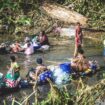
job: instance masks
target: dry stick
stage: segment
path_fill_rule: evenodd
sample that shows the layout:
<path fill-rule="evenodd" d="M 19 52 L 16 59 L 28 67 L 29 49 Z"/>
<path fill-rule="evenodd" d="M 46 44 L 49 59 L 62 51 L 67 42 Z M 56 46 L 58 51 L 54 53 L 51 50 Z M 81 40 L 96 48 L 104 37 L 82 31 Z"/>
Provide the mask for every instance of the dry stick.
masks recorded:
<path fill-rule="evenodd" d="M 24 104 L 24 105 L 28 105 L 28 100 L 30 99 L 27 99 Z M 25 98 L 24 99 L 27 97 L 27 93 L 25 92 L 24 91 Z"/>
<path fill-rule="evenodd" d="M 91 87 L 87 89 L 84 90 L 82 94 L 81 94 L 79 99 L 78 100 L 78 101 L 81 100 L 81 97 L 88 92 L 91 91 L 91 92 L 97 89 L 98 88 L 104 90 L 102 88 L 104 85 L 105 86 L 104 82 L 105 82 L 105 80 L 101 80 L 103 81 L 100 83 L 99 83 L 93 87 Z M 100 96 L 99 94 L 98 96 Z M 100 86 L 100 87 L 99 88 L 99 86 Z M 100 92 L 99 91 L 99 93 L 100 93 Z M 103 85 L 103 86 L 102 86 L 102 85 Z"/>
<path fill-rule="evenodd" d="M 21 103 L 15 100 L 13 101 L 19 105 L 23 105 Z"/>
<path fill-rule="evenodd" d="M 33 91 L 29 96 L 24 99 L 24 101 L 20 104 L 23 105 L 33 94 L 37 91 Z"/>
<path fill-rule="evenodd" d="M 14 102 L 15 99 L 13 97 L 12 105 L 14 105 L 15 101 Z"/>
<path fill-rule="evenodd" d="M 28 99 L 25 103 L 25 105 L 29 105 L 30 104 Z"/>
<path fill-rule="evenodd" d="M 3 101 L 4 105 L 6 105 L 6 101 L 4 99 Z"/>
<path fill-rule="evenodd" d="M 23 102 L 20 104 L 22 105 L 33 95 L 37 92 L 35 89 L 34 90 L 29 96 L 25 98 Z M 37 84 L 37 80 L 36 79 L 35 85 L 32 87 L 35 88 Z"/>
<path fill-rule="evenodd" d="M 37 87 L 38 76 L 36 74 L 36 81 L 34 86 L 33 87 L 33 91 L 35 91 L 36 85 Z M 37 96 L 38 96 L 37 92 L 37 88 L 36 90 L 35 97 L 35 103 L 38 104 Z"/>

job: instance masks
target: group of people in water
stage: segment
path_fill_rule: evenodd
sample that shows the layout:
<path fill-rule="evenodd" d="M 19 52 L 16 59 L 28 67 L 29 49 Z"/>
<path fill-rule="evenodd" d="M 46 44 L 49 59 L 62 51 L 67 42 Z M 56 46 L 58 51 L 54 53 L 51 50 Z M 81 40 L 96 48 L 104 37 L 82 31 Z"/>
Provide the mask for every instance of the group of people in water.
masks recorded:
<path fill-rule="evenodd" d="M 84 54 L 84 51 L 82 47 L 83 45 L 83 38 L 82 29 L 80 25 L 80 23 L 77 23 L 75 35 L 75 47 L 74 56 L 71 60 L 69 65 L 73 71 L 74 72 L 76 73 L 81 72 L 85 72 L 87 73 L 93 70 L 99 69 L 98 68 L 99 66 L 97 62 L 95 61 L 89 61 Z M 33 54 L 35 50 L 39 48 L 44 45 L 49 45 L 48 37 L 46 35 L 44 31 L 42 31 L 39 36 L 35 36 L 30 42 L 30 38 L 28 37 L 26 37 L 24 42 L 25 42 L 24 46 L 22 48 L 18 42 L 15 43 L 15 46 L 11 46 L 11 51 L 14 52 L 22 51 L 24 50 L 27 55 Z M 7 67 L 8 69 L 8 71 L 5 77 L 6 78 L 5 80 L 8 86 L 13 87 L 13 86 L 18 84 L 20 79 L 20 67 L 18 63 L 17 64 L 15 56 L 11 56 L 10 59 L 11 61 L 11 65 Z M 28 76 L 33 80 L 35 81 L 38 80 L 40 74 L 44 73 L 45 72 L 50 70 L 43 64 L 43 62 L 42 58 L 37 58 L 36 60 L 37 66 L 36 68 L 29 71 L 26 77 L 28 77 Z"/>
<path fill-rule="evenodd" d="M 26 55 L 30 55 L 34 53 L 34 51 L 35 53 L 37 49 L 42 48 L 44 47 L 42 46 L 49 45 L 49 41 L 47 35 L 46 36 L 45 31 L 41 31 L 39 35 L 35 35 L 32 39 L 29 37 L 25 37 L 24 41 L 24 45 L 23 46 L 19 43 L 16 41 L 14 44 L 10 45 L 10 51 L 13 53 L 21 52 L 22 51 L 23 53 L 23 50 Z M 8 71 L 6 75 L 5 76 L 4 82 L 5 82 L 7 87 L 15 87 L 19 84 L 20 78 L 20 67 L 16 60 L 16 57 L 14 56 L 10 56 L 10 60 L 11 62 L 10 66 L 7 66 Z M 46 65 L 45 67 L 41 58 L 38 58 L 37 61 L 38 66 L 35 68 L 35 72 L 36 71 L 34 75 L 33 76 L 33 72 L 30 76 L 31 76 L 33 80 L 36 80 L 39 74 L 42 73 L 42 72 L 47 70 L 47 69 Z"/>
<path fill-rule="evenodd" d="M 41 33 L 37 36 L 35 35 L 32 39 L 28 37 L 27 36 L 24 40 L 24 45 L 22 45 L 16 41 L 15 43 L 10 46 L 10 49 L 12 53 L 17 53 L 18 52 L 25 51 L 23 52 L 27 55 L 31 55 L 32 54 L 37 50 L 41 48 L 44 48 L 42 47 L 46 45 L 49 46 L 49 41 L 47 36 L 45 32 L 46 31 L 44 31 L 40 32 Z"/>
<path fill-rule="evenodd" d="M 19 83 L 21 78 L 20 77 L 20 67 L 16 60 L 16 57 L 14 56 L 10 56 L 10 60 L 11 62 L 10 66 L 7 66 L 8 71 L 5 77 L 5 82 L 7 87 L 16 87 Z M 28 74 L 26 76 L 28 80 L 29 75 L 31 79 L 34 80 L 38 80 L 38 76 L 42 73 L 48 70 L 47 68 L 48 67 L 44 65 L 43 62 L 42 58 L 37 58 L 36 63 L 37 63 L 37 67 L 34 69 L 33 70 L 29 70 Z"/>

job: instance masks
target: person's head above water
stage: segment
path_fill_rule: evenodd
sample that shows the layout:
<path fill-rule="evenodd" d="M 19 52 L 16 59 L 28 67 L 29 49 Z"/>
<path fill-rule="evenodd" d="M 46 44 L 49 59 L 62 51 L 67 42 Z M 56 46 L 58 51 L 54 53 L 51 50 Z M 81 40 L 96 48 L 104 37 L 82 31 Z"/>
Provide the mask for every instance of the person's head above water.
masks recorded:
<path fill-rule="evenodd" d="M 41 31 L 39 35 L 40 36 L 44 36 L 45 35 L 45 31 Z"/>
<path fill-rule="evenodd" d="M 77 22 L 77 24 L 80 24 L 80 22 Z"/>
<path fill-rule="evenodd" d="M 79 49 L 78 52 L 78 53 L 83 55 L 84 54 L 84 50 L 83 49 Z"/>
<path fill-rule="evenodd" d="M 29 43 L 27 43 L 27 47 L 30 47 L 32 45 Z"/>
<path fill-rule="evenodd" d="M 15 62 L 16 59 L 15 56 L 10 56 L 11 61 L 14 62 Z"/>
<path fill-rule="evenodd" d="M 25 36 L 24 42 L 29 42 L 30 40 L 31 39 L 27 36 L 26 38 Z"/>
<path fill-rule="evenodd" d="M 42 58 L 37 58 L 36 60 L 37 64 L 42 64 L 43 62 Z"/>
<path fill-rule="evenodd" d="M 76 25 L 81 26 L 80 22 L 77 22 Z"/>
<path fill-rule="evenodd" d="M 42 31 L 42 35 L 45 35 L 45 31 Z"/>

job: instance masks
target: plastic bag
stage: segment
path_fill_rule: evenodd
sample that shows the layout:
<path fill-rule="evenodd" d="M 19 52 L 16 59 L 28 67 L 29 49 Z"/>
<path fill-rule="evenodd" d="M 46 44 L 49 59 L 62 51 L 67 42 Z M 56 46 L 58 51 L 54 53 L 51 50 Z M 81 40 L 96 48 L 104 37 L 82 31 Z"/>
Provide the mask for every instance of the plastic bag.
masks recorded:
<path fill-rule="evenodd" d="M 62 72 L 71 73 L 71 67 L 70 63 L 62 63 L 64 64 L 60 64 L 59 66 L 62 71 Z"/>

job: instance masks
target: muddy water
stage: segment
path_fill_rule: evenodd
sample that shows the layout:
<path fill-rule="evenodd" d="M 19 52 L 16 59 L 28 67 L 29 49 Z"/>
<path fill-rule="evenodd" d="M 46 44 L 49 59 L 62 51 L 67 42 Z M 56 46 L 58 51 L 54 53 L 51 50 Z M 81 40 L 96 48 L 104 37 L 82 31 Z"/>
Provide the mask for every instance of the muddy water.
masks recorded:
<path fill-rule="evenodd" d="M 61 43 L 58 45 L 51 46 L 49 51 L 41 52 L 37 52 L 34 54 L 30 56 L 27 56 L 22 53 L 14 54 L 0 55 L 0 72 L 5 73 L 6 73 L 7 69 L 6 70 L 6 65 L 10 64 L 10 59 L 8 58 L 12 55 L 15 55 L 17 59 L 17 62 L 20 64 L 21 68 L 22 76 L 24 76 L 28 69 L 29 70 L 31 67 L 35 67 L 36 66 L 36 62 L 35 62 L 37 57 L 42 57 L 45 64 L 46 62 L 46 65 L 50 65 L 52 64 L 56 65 L 62 62 L 69 62 L 71 57 L 73 57 L 74 47 L 74 40 L 69 39 L 65 39 L 65 41 L 63 40 L 56 40 L 55 43 Z M 105 65 L 104 64 L 102 53 L 103 53 L 102 44 L 98 43 L 94 43 L 93 41 L 89 39 L 85 39 L 84 42 L 84 46 L 83 46 L 85 53 L 86 57 L 91 60 L 94 59 L 98 61 L 101 66 Z M 23 73 L 24 70 L 24 75 Z"/>
<path fill-rule="evenodd" d="M 26 77 L 25 76 L 30 68 L 36 66 L 36 62 L 35 61 L 37 57 L 42 57 L 44 61 L 45 64 L 48 65 L 57 65 L 63 62 L 69 62 L 71 57 L 73 57 L 74 47 L 74 40 L 69 39 L 67 40 L 66 38 L 65 42 L 66 42 L 65 44 L 64 41 L 60 40 L 56 40 L 56 43 L 59 42 L 61 43 L 61 45 L 51 46 L 50 50 L 42 53 L 42 52 L 34 54 L 30 56 L 24 56 L 26 55 L 19 53 L 21 54 L 14 54 L 17 58 L 17 60 L 19 63 L 21 67 L 21 71 L 20 72 L 22 77 Z M 84 42 L 84 46 L 83 46 L 85 51 L 85 55 L 86 55 L 88 59 L 92 60 L 94 59 L 98 61 L 101 66 L 104 66 L 104 63 L 102 55 L 102 44 L 101 46 L 98 42 L 97 45 L 94 41 L 85 39 Z M 10 64 L 9 57 L 13 54 L 9 54 L 5 55 L 0 55 L 0 72 L 4 73 L 5 74 L 7 72 L 6 65 Z M 23 97 L 26 92 L 28 94 L 32 92 L 32 90 L 30 89 L 25 89 L 27 90 L 22 90 L 18 92 L 14 93 L 10 95 L 5 96 L 7 100 L 8 99 L 11 97 L 11 95 L 15 95 L 19 99 Z M 102 73 L 99 73 L 99 74 L 92 77 L 87 78 L 87 83 L 90 85 L 92 85 L 94 81 L 94 84 L 98 81 L 98 80 L 103 78 L 102 75 Z M 40 89 L 41 91 L 46 93 L 48 91 L 48 87 L 47 89 L 45 85 L 43 89 L 43 87 L 40 87 Z"/>

